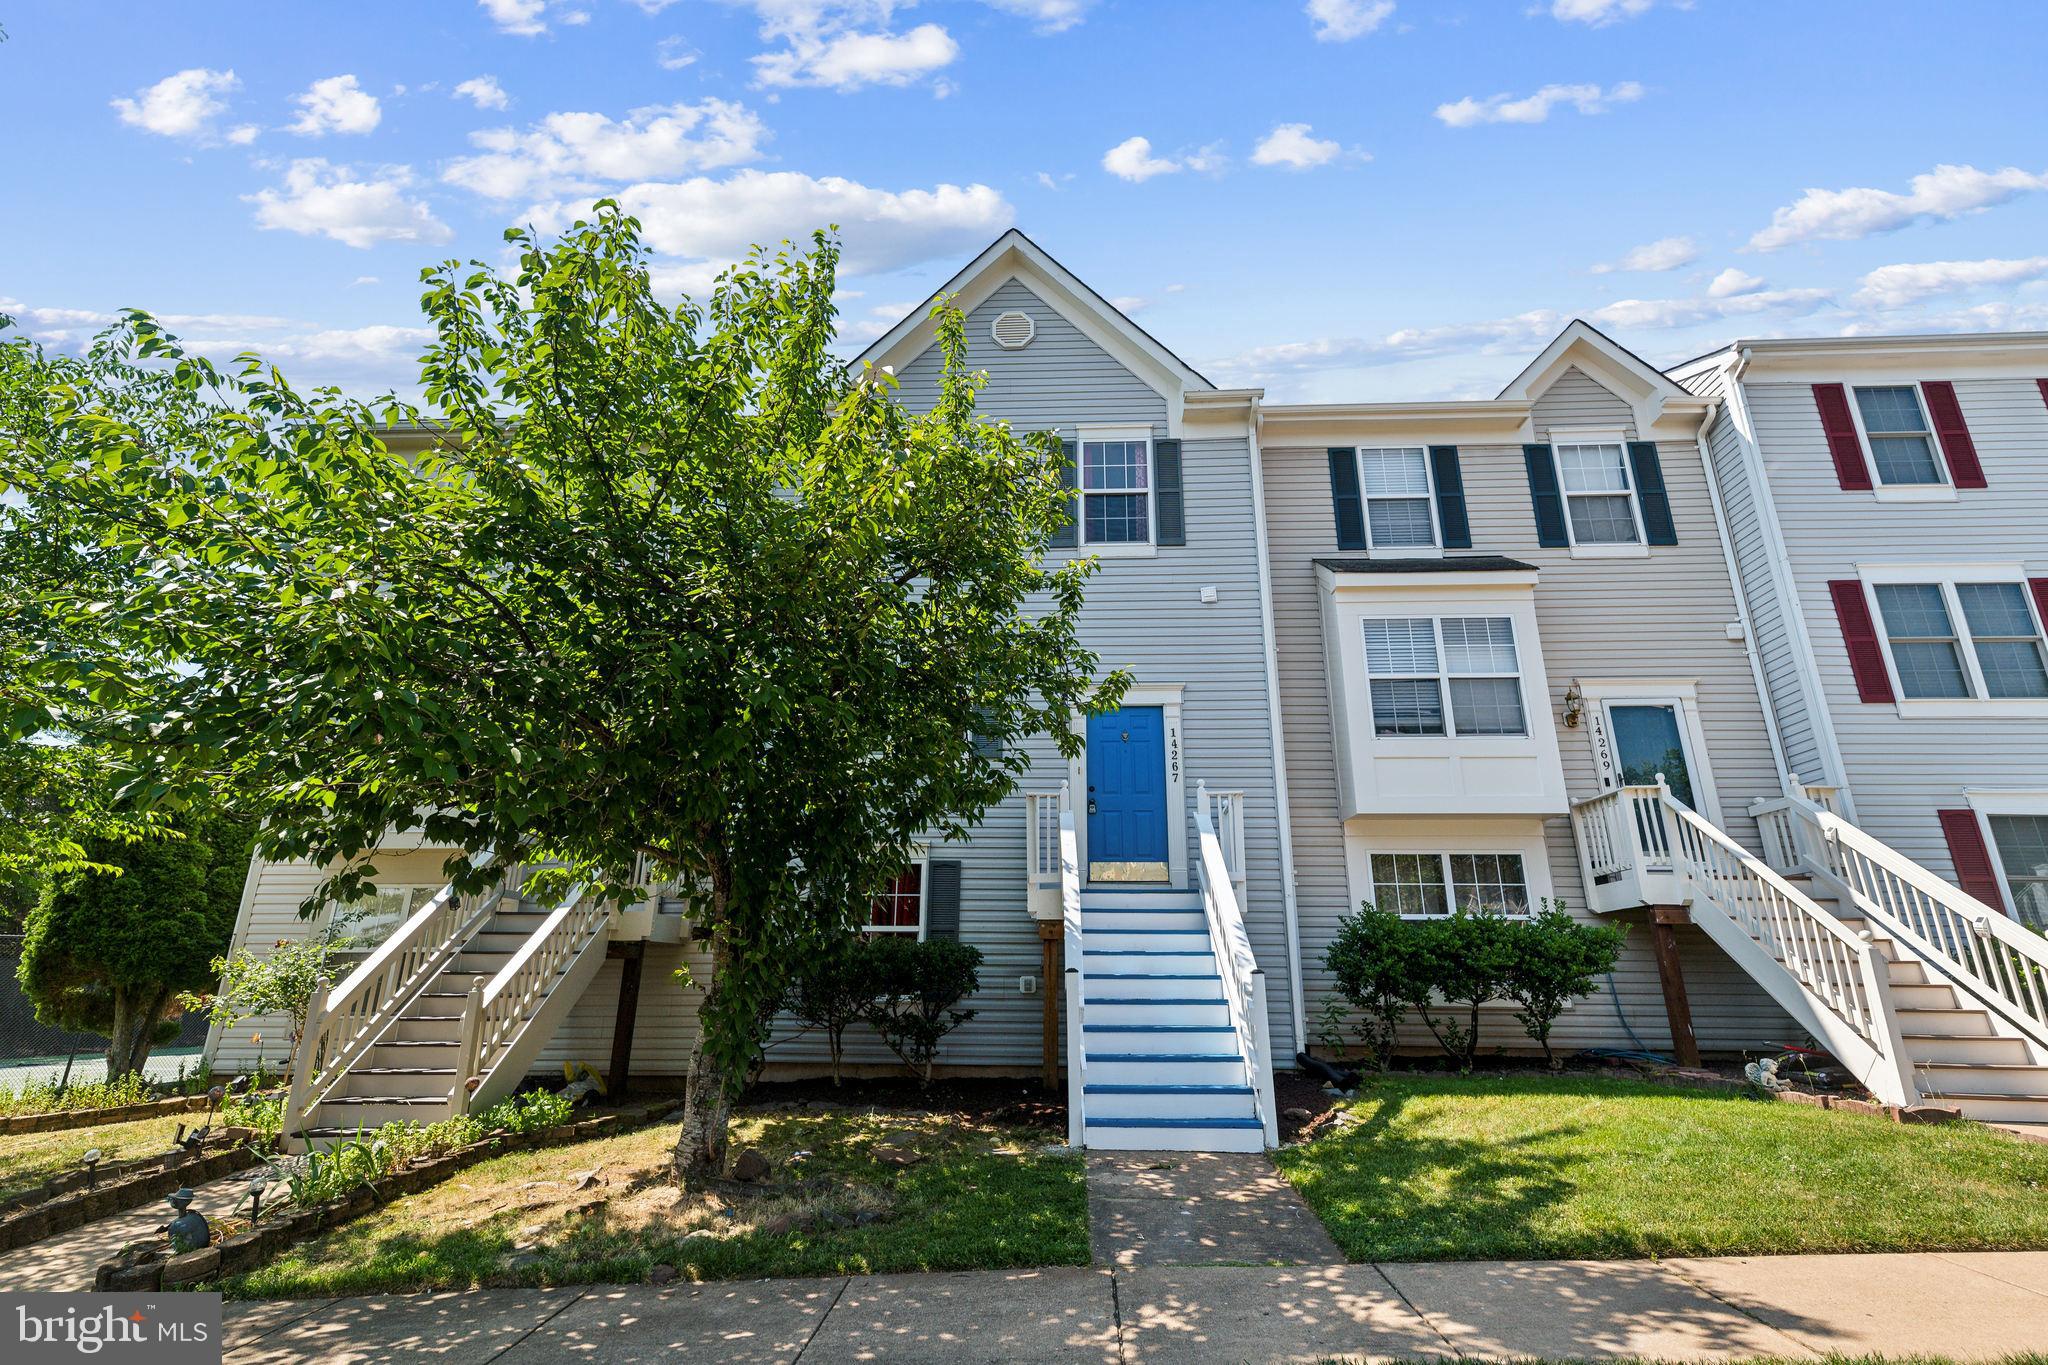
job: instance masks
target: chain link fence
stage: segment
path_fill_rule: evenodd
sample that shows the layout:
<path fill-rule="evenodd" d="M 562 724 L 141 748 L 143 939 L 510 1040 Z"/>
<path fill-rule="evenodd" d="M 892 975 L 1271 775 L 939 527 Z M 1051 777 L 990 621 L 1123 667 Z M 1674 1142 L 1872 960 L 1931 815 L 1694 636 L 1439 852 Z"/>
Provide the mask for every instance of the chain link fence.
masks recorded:
<path fill-rule="evenodd" d="M 74 1083 L 103 1079 L 106 1039 L 98 1035 L 75 1033 L 40 1024 L 16 977 L 24 938 L 18 934 L 0 934 L 0 1084 L 14 1089 L 29 1082 L 59 1080 L 67 1074 Z M 175 1039 L 154 1047 L 146 1071 L 152 1079 L 176 1078 L 181 1065 L 188 1071 L 196 1069 L 208 1028 L 205 1015 L 186 1014 Z"/>

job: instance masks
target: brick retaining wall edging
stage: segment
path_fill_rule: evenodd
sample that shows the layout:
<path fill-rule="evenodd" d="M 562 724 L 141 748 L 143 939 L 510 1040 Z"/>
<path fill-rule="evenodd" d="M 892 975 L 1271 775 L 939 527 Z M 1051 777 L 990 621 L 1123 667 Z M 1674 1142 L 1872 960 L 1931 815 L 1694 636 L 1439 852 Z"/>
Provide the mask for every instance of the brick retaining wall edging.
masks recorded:
<path fill-rule="evenodd" d="M 89 1191 L 65 1193 L 74 1186 L 72 1174 L 44 1183 L 52 1196 L 0 1217 L 0 1251 L 22 1248 L 96 1220 L 162 1198 L 184 1186 L 202 1184 L 259 1164 L 261 1157 L 249 1147 L 250 1130 L 232 1130 L 240 1136 L 221 1138 L 199 1153 L 168 1153 L 163 1156 L 137 1159 L 114 1171 L 111 1181 L 103 1171 Z"/>
<path fill-rule="evenodd" d="M 0 1136 L 28 1133 L 48 1132 L 126 1122 L 199 1110 L 208 1107 L 208 1098 L 202 1094 L 104 1108 L 48 1111 L 41 1113 L 0 1117 Z"/>
<path fill-rule="evenodd" d="M 125 1264 L 117 1260 L 102 1264 L 95 1275 L 96 1290 L 118 1292 L 178 1289 L 256 1268 L 299 1242 L 346 1223 L 396 1199 L 425 1190 L 477 1162 L 513 1152 L 559 1146 L 650 1122 L 676 1112 L 681 1102 L 672 1096 L 535 1133 L 494 1137 L 415 1164 L 376 1184 L 360 1186 L 348 1194 L 312 1209 L 300 1210 L 212 1246 L 175 1256 Z"/>

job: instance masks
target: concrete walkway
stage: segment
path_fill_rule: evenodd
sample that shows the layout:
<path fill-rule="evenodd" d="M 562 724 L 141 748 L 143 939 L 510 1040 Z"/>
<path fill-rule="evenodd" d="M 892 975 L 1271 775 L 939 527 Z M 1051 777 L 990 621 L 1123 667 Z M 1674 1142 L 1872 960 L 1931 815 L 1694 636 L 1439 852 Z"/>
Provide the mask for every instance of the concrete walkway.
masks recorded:
<path fill-rule="evenodd" d="M 161 1197 L 23 1247 L 0 1253 L 0 1292 L 92 1290 L 98 1267 L 133 1241 L 162 1241 L 159 1231 L 175 1214 Z M 193 1208 L 214 1221 L 231 1211 L 250 1189 L 245 1173 L 195 1186 Z"/>
<path fill-rule="evenodd" d="M 1155 1265 L 1262 1264 L 1313 1265 L 1340 1262 L 1344 1256 L 1293 1186 L 1279 1175 L 1267 1153 L 1129 1152 L 1089 1152 L 1086 1167 L 1092 1259 L 1098 1264 L 1126 1268 Z"/>
<path fill-rule="evenodd" d="M 548 1361 L 891 1362 L 1304 1362 L 1369 1358 L 1517 1357 L 1698 1359 L 1876 1353 L 1990 1359 L 2048 1344 L 2048 1252 L 1620 1261 L 1299 1266 L 1161 1266 L 760 1281 L 703 1285 L 517 1290 L 227 1305 L 227 1361 L 242 1365 L 311 1361 L 334 1365 L 432 1355 L 440 1365 L 534 1365 Z"/>

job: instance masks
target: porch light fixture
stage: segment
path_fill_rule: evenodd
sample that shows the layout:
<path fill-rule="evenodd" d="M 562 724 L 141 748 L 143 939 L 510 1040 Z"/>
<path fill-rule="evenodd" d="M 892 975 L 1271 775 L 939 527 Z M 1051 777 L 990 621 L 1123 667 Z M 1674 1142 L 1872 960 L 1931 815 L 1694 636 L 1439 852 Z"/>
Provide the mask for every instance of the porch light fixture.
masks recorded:
<path fill-rule="evenodd" d="M 1573 680 L 1568 686 L 1564 696 L 1562 719 L 1565 728 L 1577 729 L 1584 716 L 1584 700 L 1582 691 L 1577 680 Z"/>

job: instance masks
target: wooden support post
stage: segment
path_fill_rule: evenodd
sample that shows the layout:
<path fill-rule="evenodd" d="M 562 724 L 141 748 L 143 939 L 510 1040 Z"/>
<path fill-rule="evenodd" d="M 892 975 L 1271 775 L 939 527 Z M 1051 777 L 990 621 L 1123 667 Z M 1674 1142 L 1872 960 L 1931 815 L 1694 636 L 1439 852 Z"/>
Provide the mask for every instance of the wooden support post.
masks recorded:
<path fill-rule="evenodd" d="M 1701 1061 L 1680 961 L 1676 931 L 1676 925 L 1690 922 L 1689 910 L 1682 906 L 1652 906 L 1650 921 L 1653 949 L 1673 1041 L 1675 1059 L 1682 1066 L 1699 1068 Z"/>
<path fill-rule="evenodd" d="M 1041 942 L 1042 969 L 1040 987 L 1042 999 L 1042 1081 L 1048 1091 L 1057 1092 L 1060 1088 L 1060 1073 L 1058 1049 L 1059 1027 L 1058 1019 L 1059 995 L 1063 978 L 1063 921 L 1040 920 L 1037 925 Z"/>
<path fill-rule="evenodd" d="M 607 1086 L 607 1098 L 615 1100 L 625 1094 L 630 1082 L 630 1064 L 646 944 L 644 940 L 610 945 L 607 951 L 621 959 L 621 972 Z"/>

